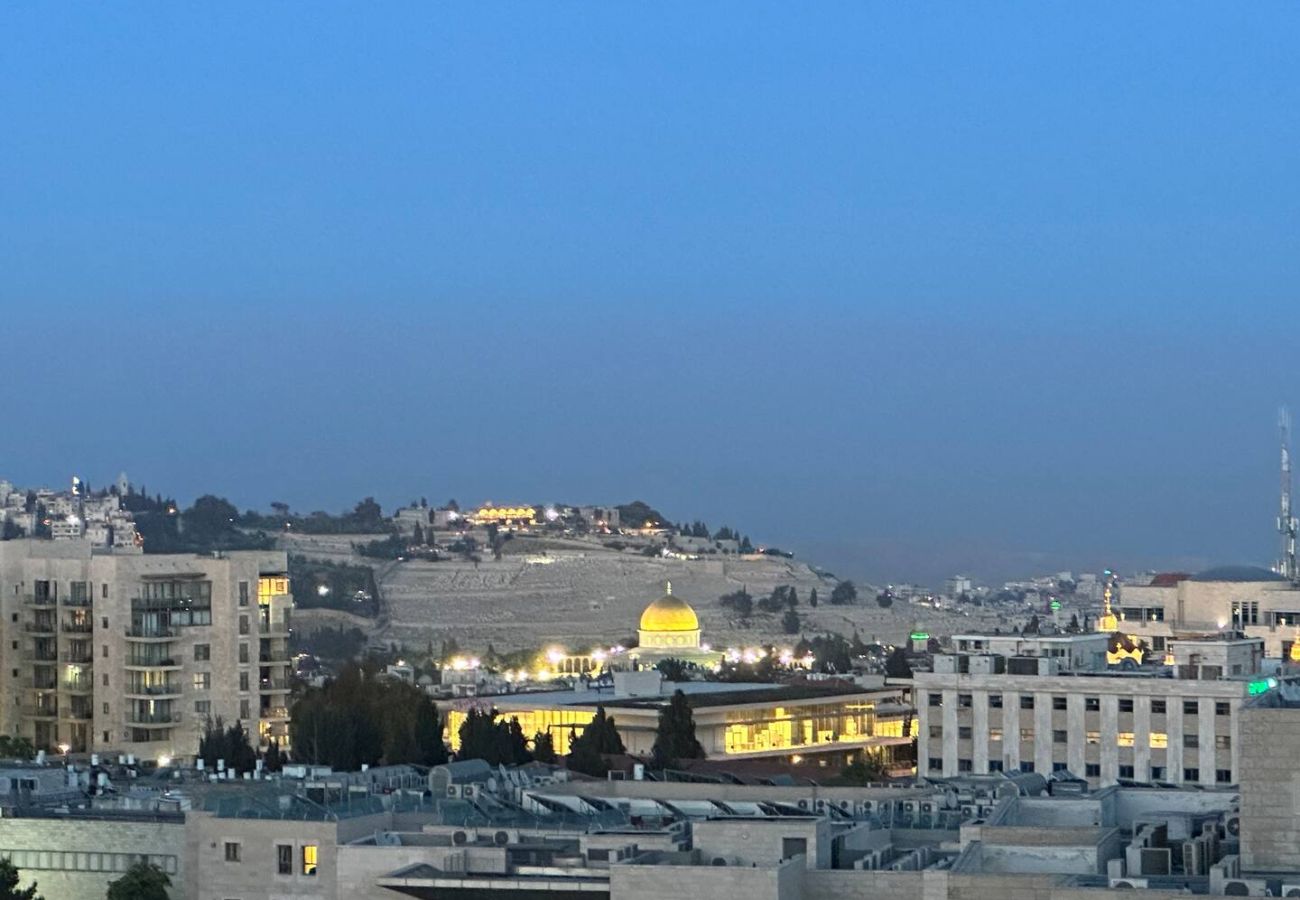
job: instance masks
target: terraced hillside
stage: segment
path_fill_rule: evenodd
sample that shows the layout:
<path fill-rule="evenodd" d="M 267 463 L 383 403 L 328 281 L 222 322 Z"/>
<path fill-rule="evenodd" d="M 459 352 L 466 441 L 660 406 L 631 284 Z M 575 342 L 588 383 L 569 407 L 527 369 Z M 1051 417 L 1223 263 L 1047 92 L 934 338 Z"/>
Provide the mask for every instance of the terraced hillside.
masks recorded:
<path fill-rule="evenodd" d="M 674 593 L 691 602 L 700 617 L 705 641 L 719 647 L 772 641 L 786 644 L 793 639 L 782 634 L 780 616 L 755 613 L 747 627 L 717 602 L 720 596 L 744 587 L 757 599 L 781 584 L 797 588 L 804 632 L 858 630 L 864 639 L 899 640 L 917 623 L 917 611 L 903 603 L 884 611 L 874 601 L 875 590 L 863 586 L 861 602 L 854 606 L 831 606 L 827 601 L 835 583 L 801 561 L 776 557 L 759 558 L 711 557 L 695 560 L 653 558 L 574 541 L 530 545 L 527 552 L 508 553 L 501 560 L 409 561 L 375 567 L 387 615 L 374 636 L 416 646 L 454 636 L 461 646 L 483 648 L 490 642 L 499 650 L 534 647 L 551 642 L 574 648 L 618 642 L 634 634 L 642 607 L 663 593 L 665 582 L 671 580 Z M 352 558 L 347 537 L 294 537 L 285 544 L 289 551 L 341 561 Z M 936 632 L 969 629 L 978 624 L 968 617 L 926 610 L 922 624 Z M 822 602 L 814 610 L 806 600 L 815 587 Z"/>

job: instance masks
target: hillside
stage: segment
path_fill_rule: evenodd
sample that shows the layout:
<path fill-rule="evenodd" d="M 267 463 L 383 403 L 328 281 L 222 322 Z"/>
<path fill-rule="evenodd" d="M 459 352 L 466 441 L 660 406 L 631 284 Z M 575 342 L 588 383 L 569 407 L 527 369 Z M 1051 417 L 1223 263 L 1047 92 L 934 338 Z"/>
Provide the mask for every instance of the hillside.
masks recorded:
<path fill-rule="evenodd" d="M 376 576 L 385 605 L 385 619 L 374 627 L 372 637 L 418 646 L 453 637 L 464 647 L 483 648 L 490 642 L 500 651 L 556 643 L 573 649 L 619 642 L 634 634 L 642 607 L 664 593 L 665 581 L 672 581 L 673 593 L 691 602 L 700 617 L 704 640 L 718 647 L 795 640 L 781 633 L 781 616 L 755 613 L 747 627 L 717 602 L 719 597 L 744 587 L 757 599 L 781 584 L 797 588 L 804 633 L 858 630 L 864 640 L 898 641 L 916 625 L 916 611 L 903 603 L 884 611 L 874 602 L 874 590 L 864 587 L 856 606 L 831 606 L 827 601 L 835 583 L 799 560 L 776 557 L 709 557 L 695 560 L 654 558 L 576 540 L 529 545 L 498 560 L 429 562 L 414 560 L 376 566 Z M 339 561 L 362 561 L 351 554 L 348 536 L 290 536 L 281 539 L 289 552 Z M 973 619 L 926 609 L 922 625 L 937 632 L 975 628 Z M 322 617 L 303 610 L 297 616 L 301 627 L 309 629 Z M 822 600 L 816 609 L 809 608 L 807 600 L 814 587 Z"/>

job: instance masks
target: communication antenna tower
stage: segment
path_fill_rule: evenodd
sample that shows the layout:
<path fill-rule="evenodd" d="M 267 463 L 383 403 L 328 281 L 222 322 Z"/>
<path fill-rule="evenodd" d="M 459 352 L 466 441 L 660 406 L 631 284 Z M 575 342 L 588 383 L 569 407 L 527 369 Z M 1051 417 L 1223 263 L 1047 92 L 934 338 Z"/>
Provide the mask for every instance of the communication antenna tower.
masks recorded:
<path fill-rule="evenodd" d="M 1289 410 L 1284 406 L 1279 409 L 1278 420 L 1281 450 L 1281 473 L 1280 509 L 1277 521 L 1277 526 L 1281 547 L 1281 556 L 1274 569 L 1280 574 L 1292 581 L 1300 580 L 1300 567 L 1297 563 L 1297 534 L 1300 530 L 1300 523 L 1292 513 L 1291 499 L 1292 485 L 1290 450 L 1290 437 L 1291 421 Z"/>

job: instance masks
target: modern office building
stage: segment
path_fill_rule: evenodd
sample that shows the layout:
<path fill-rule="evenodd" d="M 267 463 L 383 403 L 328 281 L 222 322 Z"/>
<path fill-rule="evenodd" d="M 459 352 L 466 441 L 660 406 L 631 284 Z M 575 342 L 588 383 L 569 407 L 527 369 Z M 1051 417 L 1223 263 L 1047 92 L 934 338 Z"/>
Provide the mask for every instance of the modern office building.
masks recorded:
<path fill-rule="evenodd" d="M 283 552 L 233 552 L 211 556 L 114 553 L 84 540 L 22 540 L 0 541 L 0 614 L 4 638 L 0 651 L 0 732 L 30 738 L 38 749 L 56 752 L 126 752 L 144 756 L 190 756 L 196 751 L 198 733 L 209 718 L 242 723 L 256 739 L 287 741 L 290 659 L 288 645 L 291 596 Z"/>
<path fill-rule="evenodd" d="M 1104 664 L 1105 634 L 1043 636 L 955 635 L 953 652 L 936 656 L 933 672 L 916 673 L 912 679 L 918 718 L 918 773 L 944 777 L 1014 771 L 1042 773 L 1067 771 L 1099 787 L 1127 781 L 1220 786 L 1235 784 L 1240 776 L 1239 720 L 1243 703 L 1270 683 L 1258 674 L 1263 660 L 1263 641 L 1258 638 L 1170 641 L 1163 662 L 1128 669 Z"/>

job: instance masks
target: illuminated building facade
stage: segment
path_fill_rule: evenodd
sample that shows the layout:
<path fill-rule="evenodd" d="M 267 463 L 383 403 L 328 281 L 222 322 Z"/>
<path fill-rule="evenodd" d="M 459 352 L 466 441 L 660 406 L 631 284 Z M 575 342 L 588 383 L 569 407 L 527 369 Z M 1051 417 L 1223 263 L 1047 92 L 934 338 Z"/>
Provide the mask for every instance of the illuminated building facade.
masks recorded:
<path fill-rule="evenodd" d="M 39 750 L 83 752 L 129 752 L 141 756 L 189 757 L 195 754 L 199 732 L 208 718 L 242 722 L 255 740 L 287 742 L 290 659 L 288 647 L 291 598 L 284 552 L 229 552 L 220 556 L 118 554 L 94 548 L 87 540 L 0 542 L 0 613 L 15 631 L 3 645 L 0 672 L 0 732 L 30 738 Z"/>
<path fill-rule="evenodd" d="M 494 525 L 509 527 L 518 526 L 530 526 L 534 524 L 536 519 L 536 511 L 534 507 L 528 506 L 496 506 L 490 503 L 476 510 L 470 518 L 472 523 L 479 526 Z"/>
<path fill-rule="evenodd" d="M 551 733 L 557 752 L 567 754 L 572 736 L 579 734 L 601 705 L 613 718 L 630 755 L 651 753 L 660 712 L 676 689 L 682 689 L 692 707 L 697 737 L 709 757 L 806 759 L 815 764 L 842 765 L 863 751 L 879 754 L 897 769 L 912 769 L 913 711 L 903 688 L 863 689 L 844 682 L 814 682 L 787 685 L 702 682 L 656 683 L 650 691 L 623 688 L 622 674 L 643 676 L 651 673 L 616 673 L 612 690 L 575 690 L 504 695 L 451 702 L 445 709 L 448 739 L 453 751 L 459 746 L 459 728 L 469 708 L 497 709 L 503 717 L 518 717 L 524 734 Z"/>

